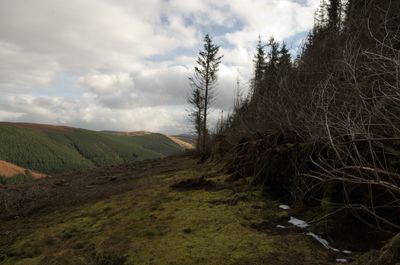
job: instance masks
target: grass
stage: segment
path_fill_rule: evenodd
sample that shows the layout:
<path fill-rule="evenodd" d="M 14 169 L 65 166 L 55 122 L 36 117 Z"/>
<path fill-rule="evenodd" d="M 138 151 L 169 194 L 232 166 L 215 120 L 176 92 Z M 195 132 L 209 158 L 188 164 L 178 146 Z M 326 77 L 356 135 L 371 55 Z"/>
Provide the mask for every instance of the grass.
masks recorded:
<path fill-rule="evenodd" d="M 170 185 L 184 179 L 196 177 L 205 172 L 194 166 L 194 161 L 186 160 L 189 166 L 187 170 L 149 177 L 137 180 L 137 189 L 100 201 L 38 217 L 30 221 L 30 228 L 27 228 L 25 221 L 21 220 L 24 230 L 13 242 L 2 247 L 0 254 L 0 265 L 15 264 L 56 264 L 60 265 L 69 264 L 142 264 L 265 264 L 256 262 L 280 251 L 291 253 L 302 253 L 304 263 L 295 264 L 325 264 L 326 253 L 303 235 L 289 235 L 285 237 L 261 232 L 250 227 L 254 223 L 260 223 L 268 216 L 273 217 L 281 215 L 276 203 L 263 200 L 259 191 L 253 191 L 246 194 L 246 199 L 233 204 L 220 203 L 239 196 L 224 182 L 225 176 L 218 176 L 212 179 L 221 187 L 227 187 L 216 191 L 207 191 L 202 189 L 183 191 L 171 190 Z M 266 264 L 286 264 L 272 261 Z"/>
<path fill-rule="evenodd" d="M 157 158 L 180 153 L 184 150 L 177 144 L 164 135 L 158 134 L 152 134 L 140 136 L 122 136 L 105 133 L 73 128 L 69 128 L 65 130 L 48 130 L 29 128 L 22 128 L 7 124 L 0 124 L 0 159 L 4 160 L 29 169 L 49 174 L 61 173 L 87 169 L 97 166 L 104 166 L 122 163 L 130 161 Z"/>

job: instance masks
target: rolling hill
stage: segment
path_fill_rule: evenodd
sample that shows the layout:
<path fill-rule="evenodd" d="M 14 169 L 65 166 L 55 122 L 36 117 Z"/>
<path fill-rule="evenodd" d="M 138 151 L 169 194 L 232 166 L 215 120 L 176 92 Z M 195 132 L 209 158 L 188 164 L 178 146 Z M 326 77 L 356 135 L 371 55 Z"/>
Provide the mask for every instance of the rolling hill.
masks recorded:
<path fill-rule="evenodd" d="M 39 124 L 21 123 L 0 122 L 0 160 L 4 160 L 22 167 L 48 174 L 54 174 L 86 169 L 98 166 L 104 166 L 123 163 L 129 161 L 158 158 L 181 153 L 185 150 L 179 145 L 166 136 L 158 133 L 134 134 L 118 134 L 107 132 L 99 132 L 69 127 Z"/>

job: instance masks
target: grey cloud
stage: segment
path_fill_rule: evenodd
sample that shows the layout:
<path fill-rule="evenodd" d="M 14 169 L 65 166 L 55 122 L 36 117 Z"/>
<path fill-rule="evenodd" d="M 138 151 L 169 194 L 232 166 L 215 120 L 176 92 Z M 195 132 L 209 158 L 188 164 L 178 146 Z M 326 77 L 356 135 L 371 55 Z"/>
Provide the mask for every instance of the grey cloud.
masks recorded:
<path fill-rule="evenodd" d="M 251 74 L 254 43 L 259 33 L 266 36 L 272 32 L 280 38 L 308 29 L 312 23 L 312 14 L 318 0 L 301 1 L 283 0 L 242 0 L 226 1 L 200 0 L 187 1 L 175 0 L 150 0 L 146 1 L 130 0 L 113 1 L 109 0 L 37 0 L 33 1 L 13 0 L 1 0 L 0 5 L 0 86 L 0 118 L 6 120 L 58 123 L 94 129 L 149 130 L 175 132 L 189 130 L 186 109 L 186 97 L 189 92 L 188 77 L 192 75 L 195 59 L 178 52 L 192 50 L 194 55 L 201 47 L 202 31 L 206 28 L 212 30 L 213 26 L 232 26 L 240 20 L 241 27 L 214 38 L 227 47 L 221 51 L 225 54 L 220 72 L 216 99 L 212 116 L 215 121 L 219 110 L 229 111 L 232 105 L 236 76 L 239 72 L 244 89 Z M 168 60 L 156 62 L 149 59 L 157 55 L 167 55 Z M 76 79 L 64 84 L 66 78 Z M 282 22 L 282 17 L 289 22 Z"/>

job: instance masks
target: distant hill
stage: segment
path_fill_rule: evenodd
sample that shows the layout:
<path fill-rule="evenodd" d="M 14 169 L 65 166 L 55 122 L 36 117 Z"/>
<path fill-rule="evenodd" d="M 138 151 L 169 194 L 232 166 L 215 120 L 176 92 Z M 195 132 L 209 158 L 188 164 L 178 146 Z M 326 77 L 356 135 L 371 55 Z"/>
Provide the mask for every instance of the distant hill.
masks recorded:
<path fill-rule="evenodd" d="M 178 154 L 184 151 L 184 148 L 164 135 L 156 133 L 141 133 L 134 135 L 111 132 L 99 132 L 88 130 L 62 126 L 57 126 L 40 124 L 20 123 L 0 122 L 0 160 L 4 160 L 25 168 L 27 168 L 48 174 L 62 173 L 72 171 L 86 169 L 98 166 L 104 166 L 122 163 L 129 161 L 157 158 Z"/>
<path fill-rule="evenodd" d="M 121 131 L 115 131 L 103 130 L 105 131 L 100 131 L 102 132 L 111 134 L 115 135 L 132 136 L 140 136 L 145 135 L 152 134 L 152 132 L 144 131 L 125 132 Z"/>
<path fill-rule="evenodd" d="M 169 138 L 180 146 L 185 149 L 195 149 L 196 137 L 195 135 L 184 134 L 181 134 L 179 135 L 168 135 Z M 101 131 L 103 132 L 116 135 L 133 136 L 141 136 L 151 134 L 153 133 L 146 131 L 144 131 L 124 132 L 118 131 Z"/>

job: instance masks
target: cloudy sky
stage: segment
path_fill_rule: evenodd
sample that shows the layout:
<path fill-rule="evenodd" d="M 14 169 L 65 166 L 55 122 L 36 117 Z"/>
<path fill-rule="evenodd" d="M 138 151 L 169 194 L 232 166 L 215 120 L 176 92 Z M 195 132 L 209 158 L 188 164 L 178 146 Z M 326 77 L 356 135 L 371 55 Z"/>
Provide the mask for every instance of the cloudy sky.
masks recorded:
<path fill-rule="evenodd" d="M 0 0 L 0 120 L 60 124 L 98 130 L 145 130 L 169 133 L 181 133 L 190 131 L 187 115 L 186 99 L 189 88 L 187 78 L 193 74 L 194 63 L 205 33 L 209 33 L 220 47 L 224 58 L 220 68 L 217 98 L 212 115 L 216 117 L 221 110 L 230 111 L 236 77 L 240 76 L 242 88 L 246 89 L 252 70 L 252 60 L 255 44 L 259 35 L 266 40 L 272 35 L 280 41 L 285 41 L 295 54 L 298 46 L 313 23 L 313 14 L 320 0 L 142 0 Z"/>

